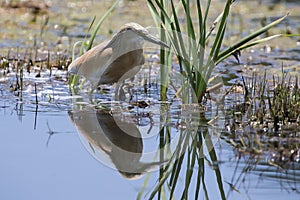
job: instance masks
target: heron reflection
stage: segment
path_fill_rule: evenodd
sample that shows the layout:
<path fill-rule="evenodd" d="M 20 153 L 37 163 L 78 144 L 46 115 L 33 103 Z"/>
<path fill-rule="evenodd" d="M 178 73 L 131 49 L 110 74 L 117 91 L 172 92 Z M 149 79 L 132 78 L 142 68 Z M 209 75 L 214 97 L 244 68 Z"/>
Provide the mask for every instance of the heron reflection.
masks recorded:
<path fill-rule="evenodd" d="M 85 106 L 87 107 L 75 109 L 69 112 L 69 116 L 71 120 L 76 127 L 82 139 L 85 146 L 96 159 L 116 168 L 126 179 L 137 179 L 143 174 L 153 169 L 161 164 L 161 162 L 142 162 L 141 158 L 143 154 L 143 140 L 140 132 L 136 125 L 110 113 L 102 110 L 98 110 L 91 106 Z"/>

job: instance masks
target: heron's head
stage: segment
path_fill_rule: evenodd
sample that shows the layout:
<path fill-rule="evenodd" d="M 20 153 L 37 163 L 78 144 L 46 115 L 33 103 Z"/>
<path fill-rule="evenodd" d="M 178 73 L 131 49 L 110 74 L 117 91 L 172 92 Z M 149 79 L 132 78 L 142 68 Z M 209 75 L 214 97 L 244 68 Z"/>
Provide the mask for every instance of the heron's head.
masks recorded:
<path fill-rule="evenodd" d="M 136 23 L 132 22 L 130 23 L 128 23 L 122 26 L 120 31 L 119 31 L 117 35 L 122 34 L 132 33 L 133 37 L 140 38 L 147 41 L 152 43 L 157 44 L 164 47 L 169 48 L 169 46 L 165 43 L 159 39 L 150 34 L 147 29 L 140 25 Z"/>

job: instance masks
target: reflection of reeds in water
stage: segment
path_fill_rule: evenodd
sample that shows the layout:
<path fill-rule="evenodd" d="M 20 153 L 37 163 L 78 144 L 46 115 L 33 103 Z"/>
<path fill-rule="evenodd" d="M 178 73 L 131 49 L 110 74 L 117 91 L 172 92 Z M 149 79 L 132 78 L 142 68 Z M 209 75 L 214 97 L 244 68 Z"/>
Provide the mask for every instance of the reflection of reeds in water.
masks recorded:
<path fill-rule="evenodd" d="M 232 160 L 232 163 L 235 163 L 233 167 L 233 172 L 232 177 L 230 181 L 226 181 L 230 188 L 226 194 L 226 198 L 230 199 L 231 195 L 235 195 L 233 193 L 244 191 L 250 195 L 252 190 L 256 188 L 268 188 L 270 185 L 265 185 L 267 180 L 270 180 L 273 188 L 278 190 L 296 193 L 300 193 L 299 180 L 300 182 L 300 167 L 299 162 L 295 163 L 290 163 L 288 168 L 282 168 L 275 164 L 265 160 L 264 156 L 259 155 L 247 154 L 237 152 L 236 159 Z M 254 179 L 250 176 L 257 175 L 258 179 Z"/>
<path fill-rule="evenodd" d="M 198 199 L 202 196 L 208 199 L 212 191 L 207 188 L 205 179 L 207 179 L 207 163 L 213 169 L 218 187 L 218 192 L 221 199 L 225 199 L 225 194 L 223 186 L 222 177 L 218 164 L 218 159 L 214 147 L 215 141 L 215 132 L 214 128 L 207 125 L 207 119 L 201 117 L 199 105 L 194 107 L 188 104 L 188 108 L 181 117 L 181 124 L 185 124 L 186 128 L 178 130 L 180 135 L 179 144 L 173 152 L 170 152 L 168 148 L 165 148 L 163 152 L 160 152 L 160 159 L 164 159 L 164 156 L 171 153 L 170 159 L 160 169 L 158 182 L 146 197 L 152 199 L 156 198 L 161 199 L 172 199 L 176 196 L 182 199 Z M 173 133 L 171 133 L 169 127 L 164 127 L 160 132 L 160 141 L 159 148 L 163 149 L 167 145 L 171 142 Z M 138 195 L 137 199 L 142 199 L 145 191 L 142 189 Z M 165 111 L 166 113 L 170 112 L 169 107 L 165 107 Z M 144 188 L 147 186 L 147 177 L 144 184 Z M 201 193 L 202 190 L 204 194 Z"/>

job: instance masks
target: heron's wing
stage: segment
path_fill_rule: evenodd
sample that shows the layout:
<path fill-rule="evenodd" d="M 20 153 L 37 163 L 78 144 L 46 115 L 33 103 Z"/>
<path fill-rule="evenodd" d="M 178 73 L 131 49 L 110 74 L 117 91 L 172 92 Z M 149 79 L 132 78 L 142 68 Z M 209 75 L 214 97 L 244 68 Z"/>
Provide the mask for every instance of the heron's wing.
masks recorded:
<path fill-rule="evenodd" d="M 131 51 L 119 56 L 113 60 L 111 62 L 104 72 L 98 84 L 103 84 L 112 83 L 124 80 L 132 77 L 139 71 L 141 66 L 144 64 L 144 60 L 143 51 L 142 49 L 136 49 L 138 50 Z"/>
<path fill-rule="evenodd" d="M 78 75 L 83 76 L 92 82 L 96 82 L 96 84 L 99 80 L 99 73 L 102 74 L 105 67 L 106 62 L 110 60 L 112 50 L 111 48 L 107 46 L 109 42 L 110 41 L 106 41 L 94 47 L 81 56 L 79 57 L 70 64 L 68 68 L 69 73 L 77 74 Z"/>

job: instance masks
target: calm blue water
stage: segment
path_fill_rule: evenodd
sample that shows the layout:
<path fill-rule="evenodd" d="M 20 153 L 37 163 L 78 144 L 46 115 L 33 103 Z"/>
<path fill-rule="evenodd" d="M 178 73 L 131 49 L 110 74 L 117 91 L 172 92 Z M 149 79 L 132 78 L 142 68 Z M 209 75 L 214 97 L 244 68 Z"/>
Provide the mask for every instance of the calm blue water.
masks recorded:
<path fill-rule="evenodd" d="M 120 173 L 98 161 L 88 152 L 81 141 L 79 134 L 69 118 L 67 111 L 63 110 L 59 112 L 57 110 L 44 112 L 38 112 L 37 117 L 32 106 L 23 105 L 23 114 L 20 116 L 15 104 L 9 104 L 1 99 L 0 118 L 0 155 L 1 159 L 0 172 L 0 198 L 9 200 L 24 199 L 75 199 L 136 199 L 139 192 L 142 188 L 147 174 L 136 180 L 129 180 L 120 175 Z M 243 156 L 239 159 L 232 147 L 223 141 L 219 141 L 215 146 L 220 166 L 224 190 L 230 199 L 280 199 L 284 198 L 299 199 L 298 191 L 300 174 L 296 171 L 281 171 L 274 167 L 259 165 L 248 165 L 249 157 Z M 220 199 L 214 171 L 206 162 L 206 170 L 205 181 L 210 199 Z M 141 199 L 147 199 L 147 195 L 154 187 L 157 182 L 158 172 L 154 170 L 150 175 L 150 180 Z M 185 175 L 181 174 L 177 185 L 184 184 Z M 235 184 L 235 190 L 231 190 L 228 183 Z M 200 193 L 203 198 L 203 189 Z M 193 195 L 192 189 L 189 195 Z M 195 179 L 191 184 L 195 184 Z M 34 123 L 36 117 L 36 126 Z"/>

